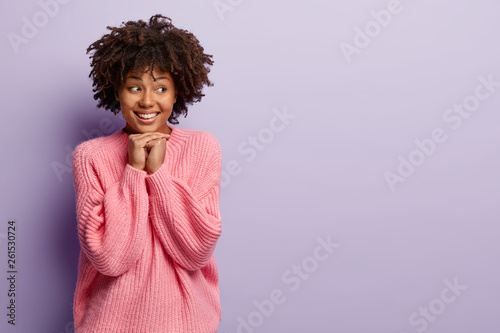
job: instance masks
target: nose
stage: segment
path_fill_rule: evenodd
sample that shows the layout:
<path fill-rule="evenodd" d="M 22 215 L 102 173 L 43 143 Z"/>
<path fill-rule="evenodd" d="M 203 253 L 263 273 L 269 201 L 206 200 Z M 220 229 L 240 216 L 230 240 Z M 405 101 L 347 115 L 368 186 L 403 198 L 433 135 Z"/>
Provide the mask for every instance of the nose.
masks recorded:
<path fill-rule="evenodd" d="M 153 92 L 148 90 L 145 90 L 141 96 L 141 98 L 139 101 L 139 105 L 144 108 L 152 107 L 154 104 L 155 103 L 154 100 Z"/>

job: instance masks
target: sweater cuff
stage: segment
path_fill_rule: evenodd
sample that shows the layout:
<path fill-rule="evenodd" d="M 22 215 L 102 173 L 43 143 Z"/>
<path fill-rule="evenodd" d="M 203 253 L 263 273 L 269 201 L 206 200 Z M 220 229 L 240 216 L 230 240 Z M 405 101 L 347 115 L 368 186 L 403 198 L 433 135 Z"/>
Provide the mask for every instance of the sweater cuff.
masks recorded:
<path fill-rule="evenodd" d="M 146 174 L 145 178 L 151 195 L 155 196 L 160 193 L 168 193 L 172 182 L 172 176 L 169 172 L 167 167 L 164 162 L 161 167 L 152 174 Z"/>
<path fill-rule="evenodd" d="M 147 176 L 148 175 L 146 171 L 137 169 L 133 167 L 128 163 L 127 163 L 124 170 L 123 179 L 122 178 L 123 184 L 124 184 L 130 185 L 127 187 L 130 188 L 132 194 L 134 195 L 138 194 L 136 190 L 143 191 L 142 187 L 138 186 L 138 184 L 145 184 L 145 180 Z"/>

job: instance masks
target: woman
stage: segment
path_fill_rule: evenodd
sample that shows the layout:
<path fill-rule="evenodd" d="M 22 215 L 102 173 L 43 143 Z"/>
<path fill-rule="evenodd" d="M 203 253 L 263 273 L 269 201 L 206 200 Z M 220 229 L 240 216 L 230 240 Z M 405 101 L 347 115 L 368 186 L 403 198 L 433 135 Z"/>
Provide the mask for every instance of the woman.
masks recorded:
<path fill-rule="evenodd" d="M 91 139 L 78 145 L 73 152 L 73 170 L 76 198 L 78 234 L 81 248 L 73 311 L 76 333 L 146 332 L 150 333 L 183 332 L 209 333 L 217 331 L 221 317 L 217 266 L 212 252 L 221 233 L 219 201 L 221 166 L 221 150 L 216 137 L 207 132 L 178 128 L 167 123 L 178 123 L 176 119 L 181 113 L 187 115 L 187 105 L 201 100 L 203 85 L 213 86 L 207 75 L 213 62 L 193 34 L 174 27 L 168 17 L 155 15 L 148 21 L 130 21 L 119 27 L 107 27 L 112 31 L 89 46 L 87 53 L 92 52 L 91 60 L 94 98 L 99 101 L 98 105 L 122 115 L 126 122 L 126 127 L 108 136 Z"/>

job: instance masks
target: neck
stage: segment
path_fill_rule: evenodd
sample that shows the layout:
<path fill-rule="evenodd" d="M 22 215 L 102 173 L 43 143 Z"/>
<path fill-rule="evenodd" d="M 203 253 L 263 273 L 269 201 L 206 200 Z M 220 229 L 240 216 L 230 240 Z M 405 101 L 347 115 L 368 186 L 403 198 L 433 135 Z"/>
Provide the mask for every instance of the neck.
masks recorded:
<path fill-rule="evenodd" d="M 122 129 L 125 133 L 130 134 L 138 134 L 149 133 L 147 132 L 139 132 L 135 131 L 127 126 L 126 126 Z M 157 131 L 158 132 L 165 134 L 171 134 L 173 129 L 166 125 L 165 126 L 165 127 Z"/>

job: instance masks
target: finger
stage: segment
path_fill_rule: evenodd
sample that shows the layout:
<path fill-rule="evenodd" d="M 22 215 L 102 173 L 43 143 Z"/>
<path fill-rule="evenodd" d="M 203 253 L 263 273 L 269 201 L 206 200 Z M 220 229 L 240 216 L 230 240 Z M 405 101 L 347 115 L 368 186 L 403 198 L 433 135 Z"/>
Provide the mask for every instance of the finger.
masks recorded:
<path fill-rule="evenodd" d="M 146 142 L 156 139 L 160 139 L 164 138 L 168 140 L 170 137 L 170 135 L 168 134 L 151 134 L 144 136 L 128 138 L 131 140 L 136 143 L 140 143 L 143 144 Z"/>
<path fill-rule="evenodd" d="M 146 133 L 142 134 L 139 134 L 136 136 L 129 138 L 133 143 L 135 147 L 146 147 L 148 142 L 153 141 L 151 140 L 161 139 L 165 138 L 167 141 L 170 137 L 170 134 L 156 133 Z"/>
<path fill-rule="evenodd" d="M 160 142 L 161 144 L 161 141 L 165 139 L 166 140 L 165 138 L 161 138 L 157 139 L 154 139 L 147 142 L 146 145 L 147 148 L 150 149 L 155 146 L 159 144 Z"/>

